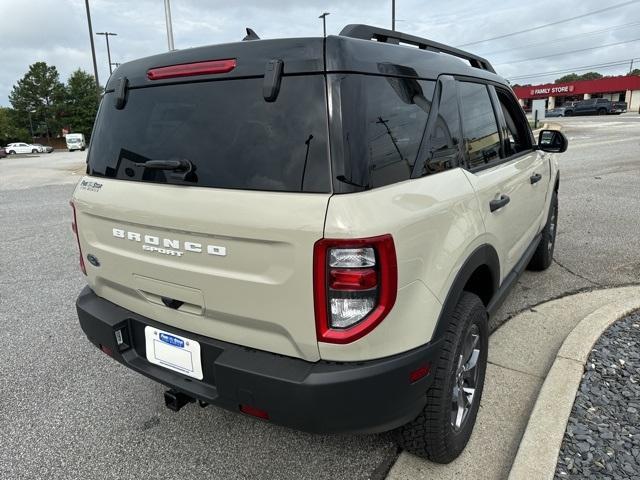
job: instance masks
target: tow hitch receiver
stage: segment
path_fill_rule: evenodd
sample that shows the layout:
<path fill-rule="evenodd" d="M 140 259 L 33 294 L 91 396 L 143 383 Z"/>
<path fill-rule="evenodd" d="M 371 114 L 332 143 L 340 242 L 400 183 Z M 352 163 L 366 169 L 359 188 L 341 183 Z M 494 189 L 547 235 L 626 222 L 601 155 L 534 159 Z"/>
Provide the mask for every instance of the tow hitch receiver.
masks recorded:
<path fill-rule="evenodd" d="M 164 392 L 165 405 L 170 409 L 177 412 L 183 407 L 187 404 L 195 401 L 195 399 L 183 393 L 173 389 L 171 389 Z"/>

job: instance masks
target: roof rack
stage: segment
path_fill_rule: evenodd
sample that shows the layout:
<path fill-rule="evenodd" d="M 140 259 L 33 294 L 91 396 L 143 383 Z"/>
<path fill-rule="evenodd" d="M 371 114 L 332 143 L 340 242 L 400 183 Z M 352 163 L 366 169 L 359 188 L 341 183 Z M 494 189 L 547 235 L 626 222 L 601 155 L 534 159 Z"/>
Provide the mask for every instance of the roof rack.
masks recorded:
<path fill-rule="evenodd" d="M 349 24 L 343 28 L 339 35 L 343 36 L 367 40 L 374 40 L 387 43 L 396 44 L 406 44 L 415 46 L 420 49 L 444 53 L 469 61 L 472 67 L 496 73 L 493 67 L 489 61 L 481 57 L 462 50 L 423 38 L 400 32 L 362 24 Z"/>

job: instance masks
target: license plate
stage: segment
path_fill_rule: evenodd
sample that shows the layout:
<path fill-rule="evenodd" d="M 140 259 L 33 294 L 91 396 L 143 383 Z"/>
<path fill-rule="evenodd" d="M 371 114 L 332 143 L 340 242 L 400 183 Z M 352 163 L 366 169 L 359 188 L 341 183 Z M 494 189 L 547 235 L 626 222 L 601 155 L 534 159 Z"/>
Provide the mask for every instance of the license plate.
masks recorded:
<path fill-rule="evenodd" d="M 197 379 L 203 380 L 200 348 L 200 344 L 196 341 L 149 326 L 145 326 L 145 332 L 146 350 L 147 360 L 152 363 Z"/>

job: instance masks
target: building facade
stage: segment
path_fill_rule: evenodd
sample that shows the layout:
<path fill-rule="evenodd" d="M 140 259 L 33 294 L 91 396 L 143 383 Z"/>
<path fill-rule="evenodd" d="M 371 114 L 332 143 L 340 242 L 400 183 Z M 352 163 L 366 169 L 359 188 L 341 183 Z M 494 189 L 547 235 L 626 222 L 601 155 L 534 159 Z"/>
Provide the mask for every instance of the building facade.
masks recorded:
<path fill-rule="evenodd" d="M 562 105 L 567 102 L 593 98 L 604 98 L 614 101 L 623 101 L 627 103 L 627 111 L 640 112 L 640 76 L 634 75 L 609 77 L 593 80 L 585 80 L 563 83 L 555 83 L 538 85 L 516 86 L 513 89 L 521 104 L 525 110 L 530 109 L 532 100 L 545 99 L 548 110 Z"/>

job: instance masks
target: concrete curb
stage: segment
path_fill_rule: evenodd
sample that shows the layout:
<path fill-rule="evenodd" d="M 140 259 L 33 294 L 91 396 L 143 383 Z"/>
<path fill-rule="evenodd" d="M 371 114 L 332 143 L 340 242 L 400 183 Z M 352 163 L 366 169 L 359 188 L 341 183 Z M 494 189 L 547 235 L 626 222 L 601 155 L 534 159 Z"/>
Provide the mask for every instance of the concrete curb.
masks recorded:
<path fill-rule="evenodd" d="M 612 303 L 601 307 L 580 321 L 566 338 L 557 354 L 554 362 L 546 377 L 535 404 L 509 475 L 509 480 L 550 479 L 554 478 L 559 452 L 567 424 L 584 371 L 584 366 L 595 343 L 605 330 L 617 320 L 640 308 L 640 298 L 633 298 Z"/>

